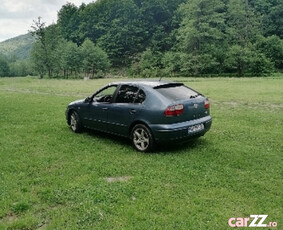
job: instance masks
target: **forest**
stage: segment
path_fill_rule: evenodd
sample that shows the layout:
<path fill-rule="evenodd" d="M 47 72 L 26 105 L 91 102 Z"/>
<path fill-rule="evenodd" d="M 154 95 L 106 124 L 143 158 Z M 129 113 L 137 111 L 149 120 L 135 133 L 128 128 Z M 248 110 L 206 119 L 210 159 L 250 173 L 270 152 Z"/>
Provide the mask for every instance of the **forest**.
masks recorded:
<path fill-rule="evenodd" d="M 22 70 L 17 69 L 19 75 L 31 74 L 53 78 L 78 78 L 86 76 L 92 78 L 103 77 L 107 74 L 113 74 L 142 77 L 177 76 L 263 76 L 275 72 L 280 72 L 283 68 L 283 0 L 277 0 L 150 0 L 146 1 L 138 0 L 99 0 L 92 3 L 78 7 L 70 3 L 64 4 L 58 13 L 57 23 L 46 26 L 43 18 L 35 19 L 30 32 L 36 40 L 30 53 L 30 57 L 21 66 Z M 16 71 L 11 74 L 11 66 L 7 57 L 0 55 L 0 76 L 17 75 Z"/>

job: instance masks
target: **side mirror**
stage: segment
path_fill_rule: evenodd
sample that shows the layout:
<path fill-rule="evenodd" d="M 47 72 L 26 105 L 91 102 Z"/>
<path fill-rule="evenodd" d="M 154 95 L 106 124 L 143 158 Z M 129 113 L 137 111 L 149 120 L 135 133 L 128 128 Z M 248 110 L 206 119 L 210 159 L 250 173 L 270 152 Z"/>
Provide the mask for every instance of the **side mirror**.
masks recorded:
<path fill-rule="evenodd" d="M 91 103 L 92 99 L 89 97 L 87 97 L 84 102 L 87 103 Z"/>

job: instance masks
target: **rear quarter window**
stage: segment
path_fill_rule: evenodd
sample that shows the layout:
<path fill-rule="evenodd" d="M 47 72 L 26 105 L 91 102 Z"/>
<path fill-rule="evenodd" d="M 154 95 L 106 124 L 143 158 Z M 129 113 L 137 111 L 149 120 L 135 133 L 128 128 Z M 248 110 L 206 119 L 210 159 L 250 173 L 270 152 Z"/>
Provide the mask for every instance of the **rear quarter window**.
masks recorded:
<path fill-rule="evenodd" d="M 146 98 L 146 95 L 144 91 L 140 89 L 138 94 L 135 100 L 135 103 L 139 103 L 140 104 L 144 102 Z"/>
<path fill-rule="evenodd" d="M 161 87 L 154 89 L 157 91 L 165 97 L 172 101 L 184 100 L 192 98 L 197 96 L 198 94 L 197 92 L 187 87 L 182 85 L 183 86 L 175 86 L 165 87 Z"/>

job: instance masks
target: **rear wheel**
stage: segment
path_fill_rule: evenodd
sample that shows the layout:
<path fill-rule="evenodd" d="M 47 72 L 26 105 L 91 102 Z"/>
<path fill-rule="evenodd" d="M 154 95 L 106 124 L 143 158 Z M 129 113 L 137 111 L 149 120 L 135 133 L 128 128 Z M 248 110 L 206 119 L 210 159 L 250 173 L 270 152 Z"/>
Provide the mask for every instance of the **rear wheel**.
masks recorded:
<path fill-rule="evenodd" d="M 132 130 L 131 135 L 132 143 L 135 149 L 141 152 L 148 152 L 152 150 L 154 145 L 154 140 L 152 135 L 151 132 L 148 127 L 142 124 L 136 124 Z"/>
<path fill-rule="evenodd" d="M 71 128 L 73 132 L 78 133 L 82 131 L 82 127 L 81 122 L 77 113 L 78 112 L 73 111 L 72 113 L 71 111 L 70 118 L 70 128 Z"/>

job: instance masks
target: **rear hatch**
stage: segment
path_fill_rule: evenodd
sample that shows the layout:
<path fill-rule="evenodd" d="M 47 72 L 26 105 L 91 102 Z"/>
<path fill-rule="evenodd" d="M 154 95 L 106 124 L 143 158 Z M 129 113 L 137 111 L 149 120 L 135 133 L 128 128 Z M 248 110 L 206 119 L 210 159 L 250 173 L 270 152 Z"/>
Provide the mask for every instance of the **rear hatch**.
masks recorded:
<path fill-rule="evenodd" d="M 164 112 L 164 116 L 167 123 L 184 122 L 186 121 L 198 119 L 209 115 L 209 102 L 207 98 L 198 92 L 190 88 L 185 86 L 181 83 L 170 83 L 155 87 L 153 88 L 170 101 L 170 105 L 166 109 Z"/>

